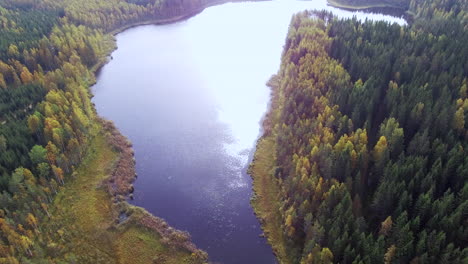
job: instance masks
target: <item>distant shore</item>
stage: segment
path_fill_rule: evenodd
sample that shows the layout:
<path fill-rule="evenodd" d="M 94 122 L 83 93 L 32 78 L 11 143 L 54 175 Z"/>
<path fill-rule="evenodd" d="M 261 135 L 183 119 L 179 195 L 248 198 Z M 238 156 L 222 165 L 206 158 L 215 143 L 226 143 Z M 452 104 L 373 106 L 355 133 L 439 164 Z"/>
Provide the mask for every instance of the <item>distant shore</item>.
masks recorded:
<path fill-rule="evenodd" d="M 403 10 L 402 8 L 397 6 L 384 3 L 379 3 L 363 5 L 354 5 L 341 3 L 335 0 L 327 0 L 328 5 L 338 8 L 350 10 L 363 10 L 375 8 L 397 8 Z"/>

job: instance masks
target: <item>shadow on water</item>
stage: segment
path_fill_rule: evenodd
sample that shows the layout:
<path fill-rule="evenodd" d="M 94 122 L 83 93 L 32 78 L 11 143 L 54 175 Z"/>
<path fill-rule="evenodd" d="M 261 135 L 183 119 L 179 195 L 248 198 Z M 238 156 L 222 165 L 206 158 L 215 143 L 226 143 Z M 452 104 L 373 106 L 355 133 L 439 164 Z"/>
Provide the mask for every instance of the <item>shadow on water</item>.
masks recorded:
<path fill-rule="evenodd" d="M 371 8 L 360 9 L 359 11 L 364 13 L 371 14 L 381 14 L 404 19 L 408 23 L 412 23 L 413 19 L 412 15 L 406 10 L 402 8 L 396 7 L 369 7 Z M 349 11 L 356 11 L 352 8 L 338 7 L 338 9 Z"/>

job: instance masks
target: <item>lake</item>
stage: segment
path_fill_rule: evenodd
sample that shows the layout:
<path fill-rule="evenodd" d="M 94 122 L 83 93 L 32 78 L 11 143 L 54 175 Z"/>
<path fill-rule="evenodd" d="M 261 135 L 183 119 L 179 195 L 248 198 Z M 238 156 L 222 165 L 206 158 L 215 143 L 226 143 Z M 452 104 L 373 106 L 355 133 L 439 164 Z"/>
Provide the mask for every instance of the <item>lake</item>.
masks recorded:
<path fill-rule="evenodd" d="M 405 24 L 403 19 L 377 14 L 355 13 L 328 7 L 325 0 L 304 1 L 281 0 L 268 2 L 231 3 L 208 8 L 194 17 L 174 24 L 141 26 L 124 31 L 116 36 L 118 48 L 112 55 L 113 59 L 98 74 L 97 83 L 92 89 L 94 96 L 93 100 L 100 115 L 114 122 L 121 132 L 133 142 L 138 178 L 135 183 L 134 204 L 143 207 L 155 215 L 163 218 L 173 227 L 190 232 L 195 243 L 198 247 L 208 252 L 212 261 L 229 264 L 269 264 L 276 263 L 271 248 L 261 236 L 262 231 L 250 205 L 251 191 L 251 180 L 246 171 L 260 132 L 260 123 L 269 103 L 269 89 L 265 84 L 271 75 L 277 72 L 280 64 L 280 57 L 291 17 L 294 13 L 307 9 L 323 9 L 330 10 L 340 17 L 353 17 L 383 20 Z"/>

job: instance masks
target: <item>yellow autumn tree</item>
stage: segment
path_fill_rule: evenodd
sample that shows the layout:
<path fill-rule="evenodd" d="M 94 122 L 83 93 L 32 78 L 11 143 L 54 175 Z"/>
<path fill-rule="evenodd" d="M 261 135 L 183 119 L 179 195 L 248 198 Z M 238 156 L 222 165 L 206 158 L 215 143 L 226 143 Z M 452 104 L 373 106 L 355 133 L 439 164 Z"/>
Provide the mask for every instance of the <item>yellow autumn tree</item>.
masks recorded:
<path fill-rule="evenodd" d="M 462 133 L 464 132 L 465 120 L 464 111 L 462 107 L 461 107 L 455 112 L 453 120 L 453 126 L 456 131 L 460 133 Z"/>
<path fill-rule="evenodd" d="M 11 57 L 15 57 L 15 58 L 19 56 L 19 51 L 17 46 L 13 44 L 11 44 L 8 49 L 7 54 Z"/>
<path fill-rule="evenodd" d="M 385 136 L 381 136 L 376 144 L 374 148 L 373 157 L 374 157 L 374 161 L 378 162 L 382 160 L 384 157 L 386 150 L 387 152 L 388 146 L 387 140 Z"/>
<path fill-rule="evenodd" d="M 323 248 L 320 253 L 319 256 L 319 261 L 315 263 L 325 264 L 329 264 L 333 263 L 333 259 L 334 257 L 330 249 L 328 248 Z"/>
<path fill-rule="evenodd" d="M 393 225 L 392 217 L 390 216 L 389 216 L 381 223 L 381 227 L 379 233 L 380 234 L 386 236 L 389 234 Z"/>
<path fill-rule="evenodd" d="M 387 250 L 387 251 L 384 256 L 384 262 L 385 264 L 389 264 L 393 262 L 392 261 L 396 253 L 396 249 L 397 249 L 395 245 L 391 245 Z"/>
<path fill-rule="evenodd" d="M 4 76 L 0 71 L 0 88 L 5 89 L 7 88 L 6 82 L 4 78 Z"/>
<path fill-rule="evenodd" d="M 26 221 L 28 224 L 29 225 L 36 230 L 38 229 L 38 222 L 36 218 L 33 214 L 29 213 L 28 214 L 26 220 Z"/>
<path fill-rule="evenodd" d="M 41 122 L 38 116 L 36 115 L 32 115 L 30 116 L 29 116 L 27 121 L 30 132 L 39 136 L 40 130 Z"/>
<path fill-rule="evenodd" d="M 20 76 L 22 83 L 25 84 L 29 83 L 33 81 L 34 77 L 28 69 L 27 67 L 22 67 L 22 70 Z"/>

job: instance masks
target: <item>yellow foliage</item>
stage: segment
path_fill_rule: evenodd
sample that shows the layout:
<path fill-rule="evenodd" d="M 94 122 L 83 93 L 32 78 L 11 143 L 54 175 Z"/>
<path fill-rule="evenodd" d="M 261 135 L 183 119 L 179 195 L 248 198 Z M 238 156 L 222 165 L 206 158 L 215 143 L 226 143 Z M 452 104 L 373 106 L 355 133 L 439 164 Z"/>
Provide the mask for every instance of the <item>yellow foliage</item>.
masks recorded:
<path fill-rule="evenodd" d="M 293 218 L 292 220 L 292 215 L 288 215 L 286 219 L 285 223 L 287 227 L 291 227 L 292 226 Z"/>
<path fill-rule="evenodd" d="M 391 245 L 387 250 L 387 251 L 384 256 L 384 262 L 385 264 L 389 264 L 391 263 L 394 256 L 395 256 L 396 250 L 397 249 L 395 245 Z"/>
<path fill-rule="evenodd" d="M 0 71 L 0 88 L 5 89 L 7 88 L 6 82 L 5 81 L 4 76 Z"/>
<path fill-rule="evenodd" d="M 355 150 L 353 149 L 351 152 L 350 156 L 351 160 L 351 163 L 353 168 L 356 168 L 358 159 L 358 156 Z"/>
<path fill-rule="evenodd" d="M 26 67 L 22 67 L 22 71 L 20 75 L 21 80 L 23 84 L 26 84 L 32 82 L 34 77 L 33 76 L 30 71 Z"/>
<path fill-rule="evenodd" d="M 320 253 L 320 263 L 326 264 L 330 264 L 333 263 L 333 259 L 334 257 L 330 249 L 328 248 L 323 248 L 321 252 Z"/>
<path fill-rule="evenodd" d="M 454 129 L 458 131 L 459 133 L 463 133 L 464 131 L 465 121 L 464 110 L 461 106 L 455 113 L 453 120 L 453 125 Z"/>
<path fill-rule="evenodd" d="M 315 145 L 312 149 L 310 154 L 312 158 L 316 156 L 318 154 L 319 150 L 320 149 L 316 146 Z"/>
<path fill-rule="evenodd" d="M 295 233 L 295 228 L 291 226 L 291 227 L 288 228 L 288 235 L 289 237 L 293 237 Z"/>
<path fill-rule="evenodd" d="M 34 228 L 38 228 L 37 227 L 38 222 L 36 218 L 33 214 L 29 213 L 28 212 L 27 218 L 26 220 L 29 225 Z"/>
<path fill-rule="evenodd" d="M 389 216 L 381 223 L 381 227 L 379 233 L 385 236 L 387 236 L 391 230 L 393 223 L 392 218 L 393 217 Z"/>
<path fill-rule="evenodd" d="M 17 46 L 13 44 L 11 44 L 8 49 L 7 54 L 11 57 L 18 57 L 19 55 L 19 51 Z"/>
<path fill-rule="evenodd" d="M 388 146 L 385 136 L 381 136 L 379 140 L 376 144 L 374 150 L 374 160 L 376 161 L 380 161 L 383 157 L 384 152 L 387 150 Z"/>
<path fill-rule="evenodd" d="M 359 134 L 359 140 L 360 144 L 367 145 L 368 141 L 367 133 L 366 130 L 363 130 L 362 133 Z"/>
<path fill-rule="evenodd" d="M 467 80 L 465 79 L 462 86 L 461 85 L 460 90 L 459 92 L 460 96 L 462 99 L 466 99 L 468 96 L 468 91 Z"/>

